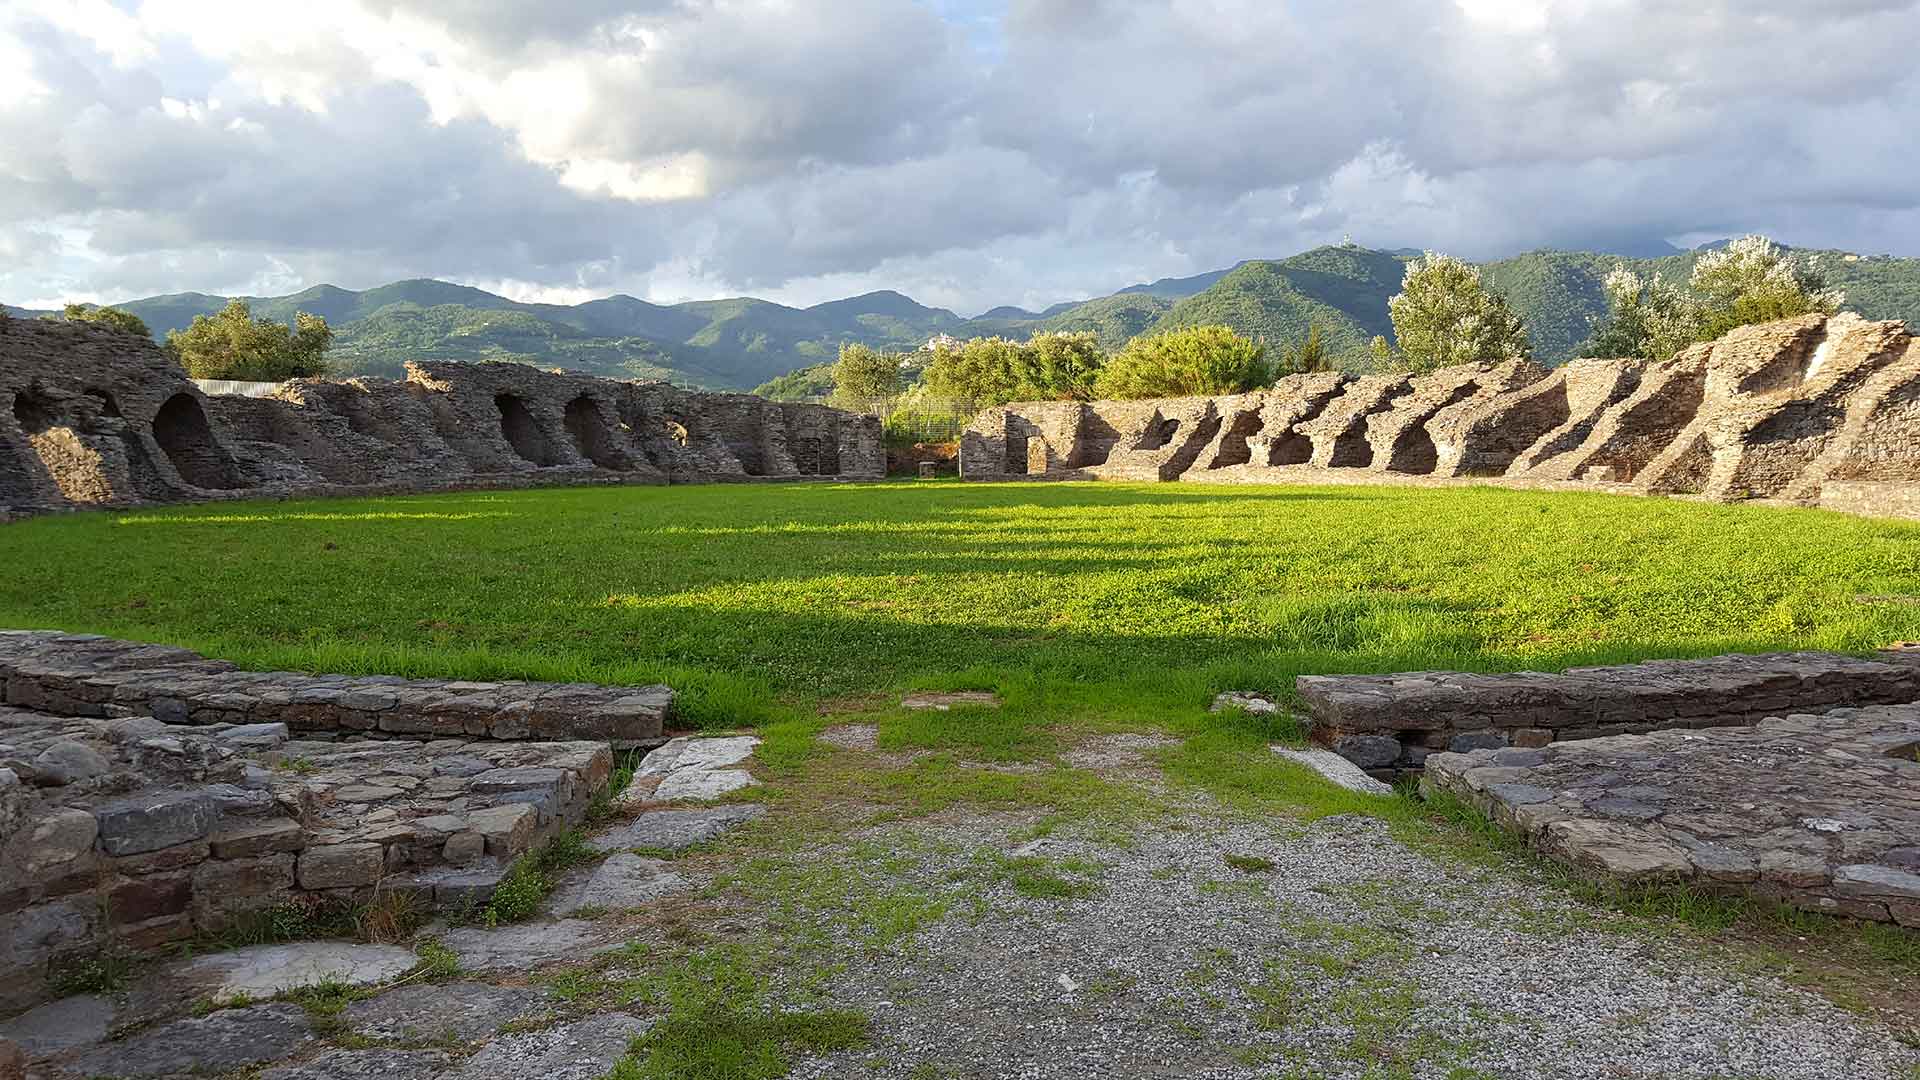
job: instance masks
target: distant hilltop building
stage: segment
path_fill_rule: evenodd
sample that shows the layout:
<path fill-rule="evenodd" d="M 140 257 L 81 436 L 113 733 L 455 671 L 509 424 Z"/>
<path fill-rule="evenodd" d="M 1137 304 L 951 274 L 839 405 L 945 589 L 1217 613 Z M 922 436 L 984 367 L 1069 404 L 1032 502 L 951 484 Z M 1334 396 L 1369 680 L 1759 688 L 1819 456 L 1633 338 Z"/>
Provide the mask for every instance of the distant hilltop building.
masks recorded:
<path fill-rule="evenodd" d="M 957 348 L 962 344 L 960 340 L 946 333 L 940 333 L 928 339 L 926 343 L 922 346 L 920 351 L 931 352 L 944 348 Z"/>

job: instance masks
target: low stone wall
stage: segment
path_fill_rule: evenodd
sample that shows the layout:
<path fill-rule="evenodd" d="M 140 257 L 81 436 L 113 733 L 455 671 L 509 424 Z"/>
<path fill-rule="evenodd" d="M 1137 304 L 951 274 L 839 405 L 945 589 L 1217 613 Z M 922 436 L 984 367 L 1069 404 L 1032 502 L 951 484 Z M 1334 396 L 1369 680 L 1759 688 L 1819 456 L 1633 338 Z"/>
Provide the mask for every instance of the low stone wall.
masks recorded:
<path fill-rule="evenodd" d="M 1430 754 L 1506 747 L 1538 748 L 1552 743 L 1676 728 L 1694 729 L 1748 724 L 1789 711 L 1823 711 L 1848 706 L 1920 702 L 1920 649 L 1901 649 L 1866 658 L 1820 653 L 1733 655 L 1704 659 L 1571 669 L 1563 673 L 1480 674 L 1433 672 L 1362 676 L 1300 676 L 1295 687 L 1311 716 L 1314 738 L 1383 779 L 1427 765 Z"/>
<path fill-rule="evenodd" d="M 602 742 L 507 743 L 488 740 L 295 740 L 282 723 L 175 725 L 144 716 L 91 719 L 0 707 L 0 1012 L 25 1007 L 47 996 L 50 977 L 64 965 L 104 950 L 137 952 L 222 929 L 258 909 L 301 903 L 361 903 L 379 891 L 407 891 L 423 906 L 454 907 L 486 899 L 512 859 L 580 820 L 611 774 L 611 752 Z"/>
<path fill-rule="evenodd" d="M 711 393 L 548 371 L 514 363 L 409 363 L 407 379 L 295 380 L 266 397 L 207 395 L 148 339 L 97 325 L 0 317 L 0 519 L 49 510 L 267 496 L 385 493 L 551 484 L 700 482 L 816 479 L 881 479 L 886 471 L 880 420 L 820 405 L 772 402 L 746 394 Z"/>
<path fill-rule="evenodd" d="M 171 724 L 283 723 L 294 732 L 347 732 L 372 736 L 418 736 L 512 740 L 591 739 L 622 749 L 659 744 L 672 713 L 673 692 L 665 686 L 627 687 L 511 681 L 477 682 L 241 671 L 228 662 L 209 659 L 187 650 L 89 635 L 0 630 L 0 701 L 17 707 L 70 716 L 101 717 L 147 714 Z"/>
<path fill-rule="evenodd" d="M 1587 874 L 1629 885 L 1680 882 L 1711 890 L 1749 892 L 1813 911 L 1920 927 L 1920 706 L 1904 705 L 1771 717 L 1751 726 L 1606 737 L 1545 747 L 1436 754 L 1428 760 L 1420 789 L 1458 797 L 1525 838 L 1532 847 Z"/>
<path fill-rule="evenodd" d="M 970 480 L 1098 479 L 1300 483 L 1375 482 L 1392 478 L 1477 479 L 1530 487 L 1578 484 L 1625 492 L 1694 495 L 1721 500 L 1768 499 L 1862 513 L 1919 516 L 1911 489 L 1920 482 L 1920 345 L 1902 323 L 1814 315 L 1740 329 L 1665 361 L 1581 359 L 1550 370 L 1526 361 L 1462 365 L 1420 375 L 1319 373 L 1284 377 L 1266 390 L 1241 395 L 1125 401 L 1015 403 L 982 412 L 961 438 L 961 474 Z"/>

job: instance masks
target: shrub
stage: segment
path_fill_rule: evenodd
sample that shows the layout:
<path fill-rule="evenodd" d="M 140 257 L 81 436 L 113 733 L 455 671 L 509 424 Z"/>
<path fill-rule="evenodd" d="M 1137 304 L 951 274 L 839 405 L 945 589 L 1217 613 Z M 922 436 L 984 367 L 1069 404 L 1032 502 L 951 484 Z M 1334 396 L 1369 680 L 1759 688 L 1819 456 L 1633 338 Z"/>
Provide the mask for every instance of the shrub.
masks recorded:
<path fill-rule="evenodd" d="M 1780 249 L 1765 237 L 1754 235 L 1731 241 L 1725 249 L 1703 255 L 1695 265 L 1687 290 L 1680 289 L 1657 276 L 1645 280 L 1622 264 L 1609 274 L 1604 283 L 1608 310 L 1582 351 L 1590 355 L 1667 360 L 1693 343 L 1715 340 L 1735 328 L 1813 313 L 1831 314 L 1839 310 L 1845 295 L 1827 288 L 1818 267 Z"/>
<path fill-rule="evenodd" d="M 843 406 L 861 406 L 878 399 L 890 398 L 900 390 L 900 359 L 897 355 L 880 351 L 860 343 L 848 343 L 841 347 L 838 360 L 833 368 L 834 402 Z"/>
<path fill-rule="evenodd" d="M 1022 343 L 999 337 L 976 338 L 956 345 L 943 344 L 935 348 L 922 376 L 928 396 L 965 401 L 984 407 L 1019 400 L 1086 400 L 1092 396 L 1096 377 L 1102 366 L 1102 356 L 1093 333 L 1041 333 Z"/>
<path fill-rule="evenodd" d="M 1523 323 L 1502 298 L 1483 286 L 1479 270 L 1462 260 L 1430 252 L 1408 264 L 1400 293 L 1389 299 L 1389 311 L 1400 350 L 1402 371 L 1423 372 L 1460 364 L 1521 359 L 1531 354 Z"/>
<path fill-rule="evenodd" d="M 65 305 L 62 316 L 66 321 L 95 323 L 145 338 L 151 338 L 151 330 L 140 317 L 122 309 L 112 307 L 70 303 Z"/>
<path fill-rule="evenodd" d="M 1240 336 L 1224 325 L 1209 325 L 1136 338 L 1109 362 L 1098 378 L 1097 388 L 1102 397 L 1125 399 L 1240 393 L 1271 384 L 1274 375 L 1265 361 L 1265 346 Z"/>

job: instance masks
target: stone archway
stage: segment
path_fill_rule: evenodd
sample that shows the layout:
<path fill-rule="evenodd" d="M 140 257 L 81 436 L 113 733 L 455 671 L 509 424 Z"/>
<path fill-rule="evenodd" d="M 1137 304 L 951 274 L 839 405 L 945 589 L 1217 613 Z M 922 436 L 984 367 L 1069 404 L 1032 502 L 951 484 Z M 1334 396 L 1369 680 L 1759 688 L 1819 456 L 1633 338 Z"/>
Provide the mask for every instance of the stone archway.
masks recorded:
<path fill-rule="evenodd" d="M 230 461 L 215 440 L 201 404 L 192 394 L 181 392 L 164 402 L 154 419 L 152 429 L 153 437 L 184 481 L 194 486 L 209 489 L 233 489 L 242 486 L 235 477 Z"/>
<path fill-rule="evenodd" d="M 503 393 L 495 396 L 495 404 L 500 414 L 502 434 L 517 456 L 535 465 L 544 467 L 553 464 L 553 457 L 546 438 L 525 402 L 517 396 Z"/>
<path fill-rule="evenodd" d="M 581 394 L 567 404 L 564 413 L 564 424 L 580 454 L 601 468 L 620 470 L 628 468 L 628 460 L 617 448 L 613 433 L 599 404 L 589 394 Z"/>

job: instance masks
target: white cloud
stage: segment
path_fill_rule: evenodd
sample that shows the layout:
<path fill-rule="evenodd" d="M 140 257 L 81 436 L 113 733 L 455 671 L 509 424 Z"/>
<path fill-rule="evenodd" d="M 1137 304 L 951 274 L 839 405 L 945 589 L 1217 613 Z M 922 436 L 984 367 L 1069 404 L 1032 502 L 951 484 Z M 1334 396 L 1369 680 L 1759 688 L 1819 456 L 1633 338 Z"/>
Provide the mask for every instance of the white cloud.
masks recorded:
<path fill-rule="evenodd" d="M 412 274 L 496 284 L 520 296 L 575 297 L 622 290 L 662 300 L 747 291 L 801 301 L 889 286 L 966 312 L 1012 301 L 1031 306 L 1335 240 L 1344 232 L 1382 246 L 1443 246 L 1469 255 L 1775 227 L 1791 242 L 1920 250 L 1920 205 L 1909 117 L 1920 111 L 1920 82 L 1908 55 L 1920 23 L 1915 0 L 1830 0 L 1814 12 L 1797 0 L 1480 0 L 1278 4 L 1265 0 L 944 0 L 931 6 L 908 0 L 201 0 L 15 0 L 0 16 L 0 288 L 9 300 L 197 289 L 263 291 L 326 280 L 357 287 Z"/>

